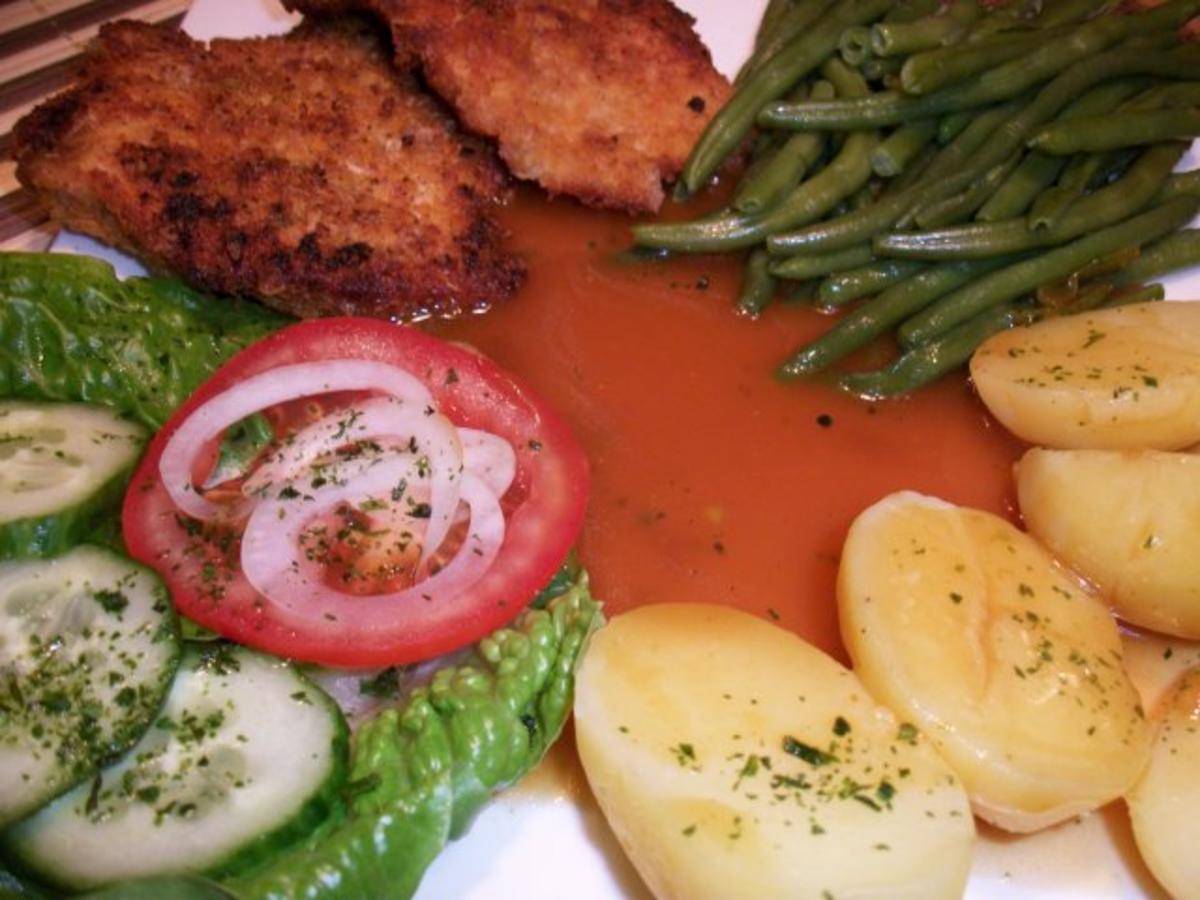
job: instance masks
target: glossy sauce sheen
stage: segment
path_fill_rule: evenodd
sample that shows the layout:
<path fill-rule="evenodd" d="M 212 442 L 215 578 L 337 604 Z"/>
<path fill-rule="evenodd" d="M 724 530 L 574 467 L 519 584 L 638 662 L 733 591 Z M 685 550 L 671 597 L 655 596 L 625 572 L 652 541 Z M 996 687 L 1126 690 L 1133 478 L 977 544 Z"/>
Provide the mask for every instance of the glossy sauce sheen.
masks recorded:
<path fill-rule="evenodd" d="M 544 396 L 569 421 L 591 461 L 593 482 L 588 517 L 578 550 L 609 616 L 644 603 L 681 601 L 729 604 L 778 622 L 845 660 L 837 634 L 834 585 L 841 546 L 851 519 L 884 494 L 909 488 L 1011 517 L 1014 506 L 1010 468 L 1023 447 L 990 419 L 962 376 L 953 376 L 909 399 L 868 404 L 819 382 L 780 383 L 772 368 L 798 346 L 827 327 L 831 319 L 801 305 L 777 305 L 755 322 L 734 313 L 741 261 L 705 256 L 666 262 L 614 262 L 613 254 L 629 247 L 629 219 L 523 193 L 506 212 L 506 224 L 529 264 L 529 282 L 513 300 L 481 316 L 432 326 L 440 335 L 473 343 Z M 866 368 L 886 361 L 887 348 L 874 348 L 855 361 Z"/>

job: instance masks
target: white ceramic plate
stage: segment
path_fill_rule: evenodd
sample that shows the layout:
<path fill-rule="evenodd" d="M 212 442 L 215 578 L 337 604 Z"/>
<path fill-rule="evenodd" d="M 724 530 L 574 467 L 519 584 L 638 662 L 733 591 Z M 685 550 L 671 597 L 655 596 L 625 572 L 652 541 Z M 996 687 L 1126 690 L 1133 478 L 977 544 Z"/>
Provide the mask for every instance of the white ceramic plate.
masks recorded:
<path fill-rule="evenodd" d="M 418 900 L 494 900 L 517 897 L 527 900 L 644 900 L 650 896 L 622 854 L 575 768 L 558 754 L 525 785 L 494 800 L 478 817 L 467 836 L 451 845 L 431 867 L 418 893 Z M 1124 810 L 1119 806 L 1031 837 L 1012 838 L 988 832 L 980 836 L 967 897 L 973 900 L 1144 898 L 1164 896 L 1139 861 L 1132 845 Z M 747 53 L 764 0 L 676 0 L 693 15 L 718 67 L 731 74 Z M 295 21 L 272 0 L 196 0 L 183 25 L 196 38 L 247 36 L 287 31 Z M 140 271 L 137 264 L 88 239 L 64 233 L 53 249 L 101 256 L 114 262 L 123 275 Z M 1200 269 L 1165 278 L 1169 297 L 1200 297 Z M 1194 146 L 1180 168 L 1200 166 L 1200 155 Z"/>

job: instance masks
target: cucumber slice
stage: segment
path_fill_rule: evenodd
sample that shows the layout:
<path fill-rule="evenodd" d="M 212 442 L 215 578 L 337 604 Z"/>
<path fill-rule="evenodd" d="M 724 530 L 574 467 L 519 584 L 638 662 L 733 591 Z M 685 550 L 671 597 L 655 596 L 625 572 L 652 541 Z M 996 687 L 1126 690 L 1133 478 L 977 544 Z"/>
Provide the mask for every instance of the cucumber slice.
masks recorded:
<path fill-rule="evenodd" d="M 90 889 L 128 879 L 184 873 L 225 874 L 246 868 L 311 831 L 337 807 L 347 767 L 348 731 L 338 706 L 290 665 L 226 643 L 188 646 L 160 717 L 127 756 L 4 834 L 2 847 L 13 864 L 52 884 L 72 890 Z"/>
<path fill-rule="evenodd" d="M 57 559 L 0 562 L 0 827 L 24 816 L 113 761 L 141 736 L 157 713 L 173 677 L 180 652 L 176 621 L 165 587 L 152 571 L 98 547 L 82 546 Z"/>
<path fill-rule="evenodd" d="M 79 542 L 94 526 L 96 519 L 118 503 L 147 436 L 143 427 L 123 419 L 106 408 L 81 404 L 34 403 L 21 401 L 0 401 L 0 558 L 57 555 Z"/>

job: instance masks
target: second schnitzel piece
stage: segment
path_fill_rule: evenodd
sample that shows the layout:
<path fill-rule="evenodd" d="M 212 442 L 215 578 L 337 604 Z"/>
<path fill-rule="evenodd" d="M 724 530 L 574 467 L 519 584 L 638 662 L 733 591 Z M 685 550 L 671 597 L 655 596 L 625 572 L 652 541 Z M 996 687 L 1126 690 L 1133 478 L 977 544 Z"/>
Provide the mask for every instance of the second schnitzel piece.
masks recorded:
<path fill-rule="evenodd" d="M 14 138 L 19 179 L 45 201 L 56 221 L 137 255 L 153 269 L 174 271 L 203 290 L 257 296 L 270 306 L 298 315 L 358 314 L 407 319 L 477 310 L 512 294 L 521 282 L 524 267 L 504 249 L 494 214 L 496 201 L 507 194 L 506 177 L 486 145 L 463 137 L 435 101 L 391 65 L 387 43 L 361 21 L 305 26 L 287 36 L 238 41 L 217 40 L 206 46 L 173 29 L 126 21 L 104 27 L 73 87 L 42 105 L 18 124 Z"/>
<path fill-rule="evenodd" d="M 571 195 L 594 205 L 637 212 L 658 210 L 664 198 L 663 181 L 676 177 L 701 131 L 730 93 L 728 82 L 714 69 L 708 51 L 693 30 L 693 20 L 666 0 L 284 0 L 285 5 L 313 14 L 369 9 L 390 23 L 400 66 L 419 65 L 429 85 L 449 102 L 469 129 L 497 140 L 500 155 L 516 177 L 534 180 L 552 193 Z"/>

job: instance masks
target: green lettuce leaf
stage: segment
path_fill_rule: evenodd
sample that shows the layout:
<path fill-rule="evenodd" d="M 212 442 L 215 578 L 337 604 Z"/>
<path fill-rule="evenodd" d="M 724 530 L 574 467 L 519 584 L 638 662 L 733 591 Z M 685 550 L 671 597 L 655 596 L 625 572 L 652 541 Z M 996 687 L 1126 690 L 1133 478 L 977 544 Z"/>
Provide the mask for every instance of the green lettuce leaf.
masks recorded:
<path fill-rule="evenodd" d="M 488 798 L 532 770 L 558 736 L 571 709 L 576 665 L 589 637 L 602 620 L 599 604 L 591 598 L 583 573 L 575 584 L 540 609 L 528 608 L 514 624 L 479 642 L 473 659 L 438 670 L 428 685 L 415 691 L 401 708 L 384 711 L 363 725 L 356 734 L 346 814 L 323 825 L 304 842 L 272 860 L 263 870 L 225 882 L 225 887 L 243 900 L 298 898 L 360 898 L 412 896 L 426 869 L 448 840 L 461 834 Z"/>
<path fill-rule="evenodd" d="M 0 253 L 0 395 L 36 400 L 83 401 L 111 407 L 156 430 L 176 408 L 229 357 L 252 342 L 284 326 L 290 320 L 249 301 L 204 296 L 173 280 L 157 278 L 118 279 L 110 264 L 94 258 L 61 254 Z"/>

